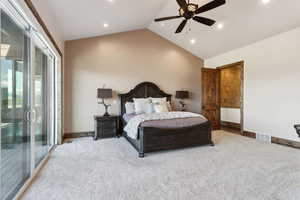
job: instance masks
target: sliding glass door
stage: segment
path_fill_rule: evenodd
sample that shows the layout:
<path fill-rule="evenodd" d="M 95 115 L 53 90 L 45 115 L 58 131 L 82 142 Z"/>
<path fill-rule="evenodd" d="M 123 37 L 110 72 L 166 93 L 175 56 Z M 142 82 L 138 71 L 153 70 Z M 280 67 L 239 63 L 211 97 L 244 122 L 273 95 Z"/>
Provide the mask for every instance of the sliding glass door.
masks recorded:
<path fill-rule="evenodd" d="M 56 58 L 41 35 L 26 23 L 20 21 L 24 18 L 16 17 L 16 13 L 11 10 L 6 8 L 2 0 L 0 2 L 0 40 L 1 44 L 0 53 L 0 129 L 0 200 L 9 200 L 13 199 L 19 190 L 24 184 L 34 173 L 36 169 L 47 155 L 50 149 L 55 143 L 55 105 L 56 100 L 55 81 L 55 66 Z"/>
<path fill-rule="evenodd" d="M 29 86 L 28 82 L 29 62 L 29 37 L 25 30 L 16 24 L 5 12 L 1 11 L 1 43 L 0 74 L 1 88 L 0 92 L 1 110 L 0 116 L 1 122 L 1 160 L 0 164 L 1 178 L 1 190 L 0 199 L 10 199 L 15 195 L 16 191 L 20 188 L 30 175 L 30 136 L 28 116 L 27 114 L 29 102 Z"/>

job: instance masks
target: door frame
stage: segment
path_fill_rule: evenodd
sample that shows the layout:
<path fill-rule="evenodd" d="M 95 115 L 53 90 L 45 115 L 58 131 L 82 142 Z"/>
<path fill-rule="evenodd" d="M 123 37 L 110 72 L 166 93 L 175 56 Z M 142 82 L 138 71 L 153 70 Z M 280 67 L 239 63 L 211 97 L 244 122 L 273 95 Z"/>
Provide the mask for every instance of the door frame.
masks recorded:
<path fill-rule="evenodd" d="M 236 62 L 229 64 L 217 67 L 216 69 L 219 70 L 219 75 L 222 68 L 223 69 L 228 68 L 238 65 L 242 66 L 241 67 L 241 77 L 240 75 L 241 82 L 240 86 L 241 90 L 240 103 L 240 124 L 241 130 L 240 134 L 243 135 L 244 135 L 244 69 L 245 63 L 242 59 L 242 61 Z M 221 89 L 221 80 L 219 80 L 219 86 Z M 221 104 L 220 106 L 220 114 L 221 112 Z M 221 96 L 219 93 L 219 98 L 221 98 Z M 220 116 L 220 120 L 221 122 L 221 118 Z M 220 89 L 219 92 L 220 94 Z M 220 103 L 220 100 L 219 101 Z"/>

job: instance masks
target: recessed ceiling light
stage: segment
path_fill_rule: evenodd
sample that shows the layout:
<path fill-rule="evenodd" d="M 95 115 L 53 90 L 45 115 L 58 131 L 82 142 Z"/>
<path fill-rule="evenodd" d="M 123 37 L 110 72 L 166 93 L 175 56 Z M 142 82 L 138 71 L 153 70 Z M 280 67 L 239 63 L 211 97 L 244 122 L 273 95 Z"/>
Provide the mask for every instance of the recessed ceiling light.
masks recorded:
<path fill-rule="evenodd" d="M 195 44 L 196 42 L 196 40 L 195 39 L 191 39 L 190 42 L 191 44 Z"/>
<path fill-rule="evenodd" d="M 104 23 L 103 26 L 105 28 L 109 27 L 110 26 L 106 23 Z"/>
<path fill-rule="evenodd" d="M 267 4 L 271 1 L 269 0 L 262 0 L 263 5 L 264 4 Z"/>
<path fill-rule="evenodd" d="M 219 23 L 217 26 L 218 29 L 223 29 L 224 25 L 223 23 Z"/>

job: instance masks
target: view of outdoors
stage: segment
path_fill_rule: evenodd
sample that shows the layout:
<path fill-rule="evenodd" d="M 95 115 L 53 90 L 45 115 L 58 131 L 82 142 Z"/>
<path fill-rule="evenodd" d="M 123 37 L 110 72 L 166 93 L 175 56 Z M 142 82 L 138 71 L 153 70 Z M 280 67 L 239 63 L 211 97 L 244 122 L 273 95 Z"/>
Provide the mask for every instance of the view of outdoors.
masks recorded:
<path fill-rule="evenodd" d="M 16 88 L 15 93 L 16 91 L 16 106 L 17 108 L 21 108 L 23 104 L 23 75 L 22 68 L 23 62 L 21 61 L 15 61 L 15 63 L 11 60 L 4 59 L 3 57 L 0 58 L 1 66 L 1 75 L 2 73 L 1 82 L 1 90 L 2 100 L 1 107 L 4 108 L 12 108 L 13 104 L 13 85 L 12 80 L 13 82 L 13 76 L 16 76 L 16 80 L 15 84 Z M 12 69 L 13 65 L 14 64 L 16 70 Z M 15 74 L 13 74 L 14 72 L 15 70 Z"/>

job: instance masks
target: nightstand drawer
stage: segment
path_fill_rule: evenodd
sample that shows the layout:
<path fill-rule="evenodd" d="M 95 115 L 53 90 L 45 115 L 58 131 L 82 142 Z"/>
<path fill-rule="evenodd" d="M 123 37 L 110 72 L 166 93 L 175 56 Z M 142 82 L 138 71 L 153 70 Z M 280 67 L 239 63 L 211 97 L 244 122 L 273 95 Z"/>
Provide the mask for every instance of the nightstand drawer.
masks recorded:
<path fill-rule="evenodd" d="M 114 128 L 103 127 L 102 129 L 100 128 L 101 131 L 106 132 L 116 132 L 116 130 L 118 129 Z"/>
<path fill-rule="evenodd" d="M 95 122 L 95 134 L 94 138 L 95 140 L 99 138 L 106 138 L 119 136 L 119 126 L 120 120 L 119 116 L 110 116 L 106 117 L 100 116 L 94 116 Z"/>
<path fill-rule="evenodd" d="M 102 122 L 98 123 L 98 127 L 102 127 L 104 129 L 113 129 L 117 127 L 117 125 L 116 121 L 100 121 Z"/>

